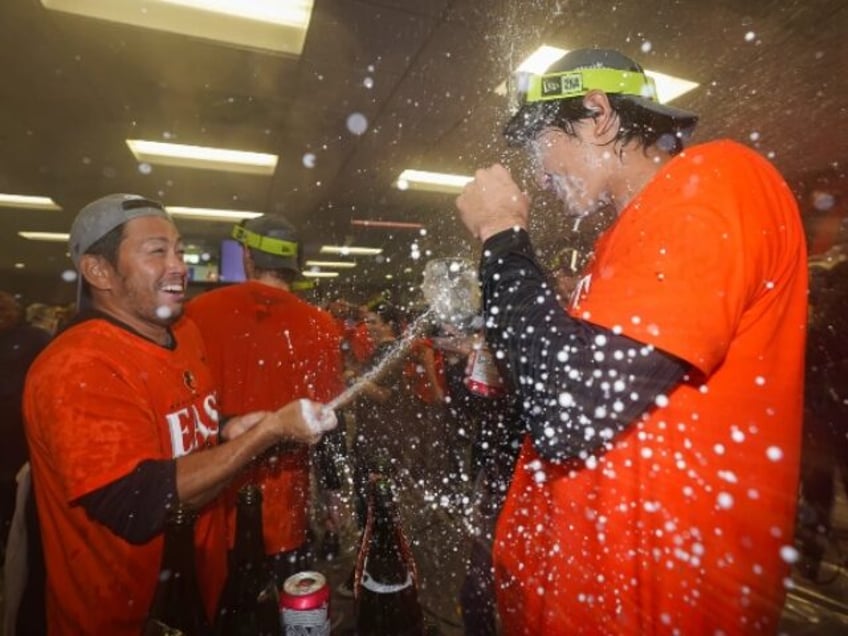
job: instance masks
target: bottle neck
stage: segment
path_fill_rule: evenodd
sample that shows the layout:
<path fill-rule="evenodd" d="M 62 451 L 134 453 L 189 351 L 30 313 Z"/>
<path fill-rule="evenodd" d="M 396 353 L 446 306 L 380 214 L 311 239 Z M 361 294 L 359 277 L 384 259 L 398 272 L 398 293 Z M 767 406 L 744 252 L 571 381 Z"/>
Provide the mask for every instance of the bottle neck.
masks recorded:
<path fill-rule="evenodd" d="M 194 546 L 194 518 L 187 511 L 177 510 L 166 520 L 162 564 L 162 570 L 179 571 L 185 576 L 194 576 L 194 563 L 195 559 Z"/>
<path fill-rule="evenodd" d="M 262 561 L 265 557 L 264 540 L 263 536 L 261 500 L 251 499 L 242 499 L 238 502 L 236 521 L 236 539 L 234 549 L 234 557 L 237 563 Z"/>

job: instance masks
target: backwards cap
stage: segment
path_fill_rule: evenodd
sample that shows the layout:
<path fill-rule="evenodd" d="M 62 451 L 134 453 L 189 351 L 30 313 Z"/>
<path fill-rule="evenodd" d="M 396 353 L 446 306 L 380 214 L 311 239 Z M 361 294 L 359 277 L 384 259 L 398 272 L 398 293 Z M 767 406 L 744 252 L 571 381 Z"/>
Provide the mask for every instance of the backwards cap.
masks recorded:
<path fill-rule="evenodd" d="M 117 193 L 105 196 L 84 206 L 77 215 L 72 224 L 69 240 L 70 257 L 78 271 L 81 257 L 100 239 L 119 226 L 135 218 L 150 216 L 156 216 L 171 220 L 162 203 L 134 194 Z M 84 292 L 83 277 L 79 274 L 77 292 L 77 310 L 83 309 L 90 299 Z"/>
<path fill-rule="evenodd" d="M 659 103 L 654 81 L 637 62 L 614 50 L 602 49 L 579 49 L 567 53 L 542 74 L 529 76 L 523 91 L 523 104 L 506 125 L 504 134 L 510 144 L 519 145 L 534 138 L 538 132 L 555 121 L 558 110 L 557 102 L 564 100 L 581 97 L 593 90 L 600 90 L 608 94 L 616 94 L 657 115 L 671 119 L 681 132 L 688 133 L 694 129 L 699 117 L 695 113 Z"/>
<path fill-rule="evenodd" d="M 171 219 L 161 203 L 133 194 L 110 194 L 88 204 L 80 210 L 72 224 L 69 240 L 70 256 L 77 270 L 81 256 L 86 253 L 91 246 L 115 228 L 135 218 L 147 216 L 156 216 Z"/>
<path fill-rule="evenodd" d="M 233 228 L 232 236 L 246 248 L 250 249 L 251 256 L 256 267 L 263 269 L 289 269 L 299 274 L 301 270 L 301 258 L 299 240 L 297 233 L 293 225 L 282 215 L 267 214 L 256 218 L 244 221 Z"/>

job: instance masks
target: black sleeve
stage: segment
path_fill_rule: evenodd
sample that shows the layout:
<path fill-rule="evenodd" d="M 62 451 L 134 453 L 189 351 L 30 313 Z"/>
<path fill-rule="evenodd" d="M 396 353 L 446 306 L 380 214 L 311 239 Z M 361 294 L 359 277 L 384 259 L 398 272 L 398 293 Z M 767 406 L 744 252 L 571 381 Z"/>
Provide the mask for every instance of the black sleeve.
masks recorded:
<path fill-rule="evenodd" d="M 178 501 L 176 486 L 176 460 L 147 460 L 140 463 L 131 473 L 79 498 L 78 502 L 92 519 L 106 526 L 120 537 L 133 544 L 144 544 L 163 531 L 165 515 L 168 508 Z"/>
<path fill-rule="evenodd" d="M 511 389 L 518 394 L 523 420 L 538 453 L 547 460 L 562 461 L 572 457 L 585 457 L 607 445 L 611 439 L 648 410 L 685 377 L 690 365 L 676 357 L 602 327 L 569 316 L 560 305 L 551 285 L 536 260 L 527 232 L 523 230 L 508 230 L 489 238 L 484 244 L 481 269 L 486 338 Z"/>

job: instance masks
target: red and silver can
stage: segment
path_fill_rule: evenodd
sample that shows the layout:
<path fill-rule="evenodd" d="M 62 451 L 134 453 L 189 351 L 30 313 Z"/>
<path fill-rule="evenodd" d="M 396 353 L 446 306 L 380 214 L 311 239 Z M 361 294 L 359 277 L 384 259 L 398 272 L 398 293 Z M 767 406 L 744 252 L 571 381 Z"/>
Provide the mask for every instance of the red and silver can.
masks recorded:
<path fill-rule="evenodd" d="M 286 636 L 330 636 L 331 626 L 329 607 L 330 595 L 330 590 L 325 577 L 321 573 L 313 571 L 305 571 L 294 574 L 285 580 L 280 597 L 280 614 L 283 631 Z"/>
<path fill-rule="evenodd" d="M 465 380 L 465 385 L 471 392 L 484 397 L 492 398 L 499 397 L 505 394 L 505 389 L 503 381 L 497 369 L 494 358 L 491 352 L 486 346 L 481 344 L 479 348 L 475 347 L 470 355 L 469 366 L 470 370 Z"/>

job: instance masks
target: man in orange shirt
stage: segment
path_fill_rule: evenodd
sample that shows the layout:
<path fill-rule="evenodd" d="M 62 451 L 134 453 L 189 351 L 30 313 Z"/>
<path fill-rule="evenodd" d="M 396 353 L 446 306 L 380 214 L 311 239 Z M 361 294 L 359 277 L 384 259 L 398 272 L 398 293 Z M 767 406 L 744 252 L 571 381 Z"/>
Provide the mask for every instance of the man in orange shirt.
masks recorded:
<path fill-rule="evenodd" d="M 217 289 L 198 296 L 187 305 L 186 314 L 200 329 L 209 355 L 208 361 L 220 388 L 220 407 L 223 414 L 276 409 L 292 400 L 306 398 L 327 402 L 343 390 L 341 334 L 334 319 L 329 313 L 309 304 L 291 292 L 291 285 L 301 270 L 301 247 L 295 230 L 283 216 L 270 214 L 246 221 L 234 228 L 234 235 L 242 244 L 246 282 Z M 307 537 L 310 488 L 310 465 L 309 450 L 307 444 L 277 446 L 262 457 L 229 489 L 230 541 L 234 539 L 235 506 L 238 487 L 249 482 L 259 484 L 263 491 L 263 522 L 265 547 L 280 586 L 290 574 L 309 568 Z"/>
<path fill-rule="evenodd" d="M 211 619 L 226 572 L 226 548 L 223 509 L 215 497 L 253 457 L 281 441 L 316 441 L 322 431 L 336 425 L 332 412 L 305 400 L 277 410 L 234 417 L 221 429 L 216 388 L 206 362 L 200 335 L 193 323 L 181 320 L 187 274 L 179 232 L 160 203 L 135 195 L 113 194 L 92 202 L 79 212 L 70 231 L 70 254 L 80 276 L 79 313 L 74 322 L 55 338 L 35 361 L 25 382 L 24 409 L 34 489 L 43 540 L 47 578 L 47 622 L 49 634 L 138 636 L 141 630 L 158 581 L 163 544 L 162 530 L 167 510 L 179 502 L 199 510 L 195 531 L 196 559 L 204 602 Z M 230 441 L 218 445 L 219 434 Z"/>
<path fill-rule="evenodd" d="M 791 562 L 798 557 L 792 545 L 799 468 L 807 278 L 803 233 L 794 197 L 775 169 L 756 153 L 729 140 L 682 148 L 697 119 L 694 114 L 657 103 L 653 83 L 638 64 L 613 50 L 579 50 L 568 53 L 543 75 L 530 77 L 524 104 L 504 131 L 509 141 L 534 152 L 540 185 L 555 192 L 569 214 L 583 216 L 613 205 L 618 217 L 598 241 L 566 313 L 558 305 L 555 290 L 538 265 L 527 233 L 529 201 L 501 164 L 480 171 L 456 201 L 463 223 L 484 244 L 481 268 L 488 343 L 503 359 L 503 372 L 522 403 L 526 436 L 498 525 L 494 551 L 499 607 L 505 634 L 740 634 L 776 632 Z"/>

